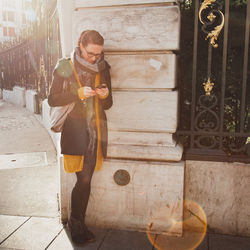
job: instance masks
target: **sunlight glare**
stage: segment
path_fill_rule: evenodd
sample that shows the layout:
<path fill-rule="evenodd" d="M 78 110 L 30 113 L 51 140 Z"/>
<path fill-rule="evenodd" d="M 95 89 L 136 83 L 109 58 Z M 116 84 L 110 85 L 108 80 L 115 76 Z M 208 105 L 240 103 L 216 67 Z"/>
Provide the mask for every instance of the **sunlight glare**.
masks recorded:
<path fill-rule="evenodd" d="M 25 11 L 25 15 L 27 20 L 31 22 L 35 22 L 37 18 L 36 12 L 32 9 L 29 9 Z"/>

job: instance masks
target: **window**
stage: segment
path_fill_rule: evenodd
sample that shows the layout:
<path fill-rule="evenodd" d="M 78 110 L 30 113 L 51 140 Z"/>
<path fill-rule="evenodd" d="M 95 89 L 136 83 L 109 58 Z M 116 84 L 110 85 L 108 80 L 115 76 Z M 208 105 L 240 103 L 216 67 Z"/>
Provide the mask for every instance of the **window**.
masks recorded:
<path fill-rule="evenodd" d="M 3 11 L 3 21 L 7 21 L 7 12 L 5 11 Z"/>
<path fill-rule="evenodd" d="M 10 11 L 8 13 L 8 21 L 14 22 L 15 20 L 15 16 L 14 12 Z"/>
<path fill-rule="evenodd" d="M 22 23 L 25 24 L 27 23 L 26 19 L 26 15 L 24 13 L 22 16 Z"/>
<path fill-rule="evenodd" d="M 9 27 L 8 29 L 9 33 L 8 31 L 9 35 L 9 36 L 14 37 L 15 35 L 15 28 L 13 27 Z"/>
<path fill-rule="evenodd" d="M 3 36 L 8 36 L 7 27 L 3 27 Z"/>

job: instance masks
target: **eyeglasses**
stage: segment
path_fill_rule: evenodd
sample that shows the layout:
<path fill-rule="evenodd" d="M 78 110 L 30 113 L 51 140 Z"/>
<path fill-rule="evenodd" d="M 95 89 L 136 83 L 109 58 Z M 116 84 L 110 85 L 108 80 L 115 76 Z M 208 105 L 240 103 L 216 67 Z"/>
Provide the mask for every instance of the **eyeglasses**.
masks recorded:
<path fill-rule="evenodd" d="M 94 58 L 98 58 L 101 56 L 101 52 L 100 54 L 97 54 L 87 51 L 88 50 L 84 47 L 83 47 L 87 54 L 89 58 L 96 57 Z"/>

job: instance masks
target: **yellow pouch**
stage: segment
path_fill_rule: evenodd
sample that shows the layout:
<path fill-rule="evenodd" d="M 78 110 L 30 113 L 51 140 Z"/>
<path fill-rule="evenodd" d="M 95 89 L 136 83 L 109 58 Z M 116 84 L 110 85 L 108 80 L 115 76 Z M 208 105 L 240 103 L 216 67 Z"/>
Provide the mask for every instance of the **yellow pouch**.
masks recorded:
<path fill-rule="evenodd" d="M 65 172 L 69 173 L 73 173 L 81 171 L 83 168 L 84 156 L 80 155 L 63 155 L 64 159 L 64 168 Z"/>

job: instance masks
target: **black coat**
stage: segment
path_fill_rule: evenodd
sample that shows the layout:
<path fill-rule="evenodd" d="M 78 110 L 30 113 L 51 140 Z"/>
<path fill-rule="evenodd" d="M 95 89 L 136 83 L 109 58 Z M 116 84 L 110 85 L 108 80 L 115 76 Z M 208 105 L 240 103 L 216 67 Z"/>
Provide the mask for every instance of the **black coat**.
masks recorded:
<path fill-rule="evenodd" d="M 69 63 L 68 59 L 60 59 L 53 73 L 53 79 L 48 98 L 48 102 L 51 107 L 62 106 L 74 102 L 76 103 L 72 111 L 68 115 L 63 126 L 61 137 L 61 153 L 71 155 L 86 155 L 89 140 L 88 136 L 86 118 L 86 102 L 89 98 L 85 101 L 81 101 L 78 97 L 78 93 L 77 91 L 79 87 L 76 81 L 71 67 Z M 105 69 L 100 72 L 101 76 L 101 83 L 107 84 L 109 91 L 109 96 L 105 99 L 99 99 L 100 127 L 101 125 L 101 139 L 103 156 L 106 157 L 107 153 L 107 143 L 108 139 L 107 120 L 105 110 L 109 109 L 113 104 L 110 74 L 109 70 L 110 68 L 109 64 L 105 61 Z M 77 63 L 76 62 L 75 67 L 84 67 Z M 86 68 L 83 69 L 93 74 L 97 73 L 92 72 Z M 81 86 L 84 86 L 83 82 Z"/>

